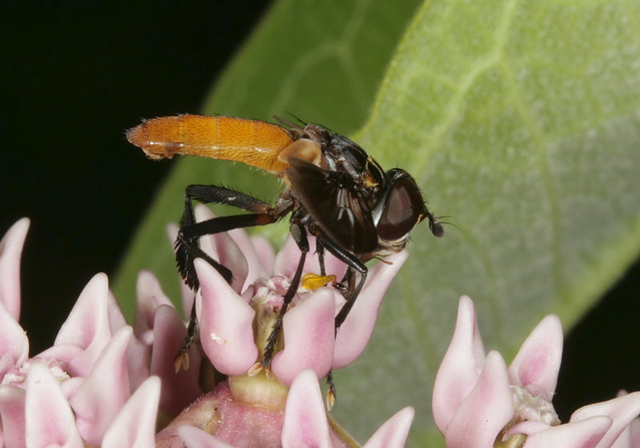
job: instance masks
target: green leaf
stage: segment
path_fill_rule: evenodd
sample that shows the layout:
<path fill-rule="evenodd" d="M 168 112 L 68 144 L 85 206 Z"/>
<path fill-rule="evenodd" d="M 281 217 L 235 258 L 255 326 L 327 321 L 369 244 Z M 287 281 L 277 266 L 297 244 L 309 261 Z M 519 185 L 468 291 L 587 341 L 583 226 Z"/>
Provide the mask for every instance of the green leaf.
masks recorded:
<path fill-rule="evenodd" d="M 409 446 L 434 446 L 441 440 L 432 424 L 430 397 L 435 374 L 452 334 L 458 296 L 468 294 L 475 300 L 486 348 L 500 350 L 509 360 L 536 323 L 549 311 L 559 314 L 565 326 L 571 325 L 623 271 L 640 250 L 640 190 L 636 184 L 640 169 L 640 72 L 639 5 L 631 1 L 508 1 L 434 0 L 424 3 L 412 19 L 376 95 L 384 70 L 416 4 L 373 1 L 343 2 L 279 1 L 225 74 L 208 101 L 205 111 L 265 119 L 288 112 L 347 134 L 364 122 L 375 97 L 373 110 L 356 140 L 385 167 L 403 166 L 419 181 L 431 209 L 452 224 L 443 239 L 432 238 L 425 224 L 414 231 L 410 257 L 386 298 L 372 342 L 355 364 L 335 373 L 339 400 L 334 412 L 339 422 L 364 442 L 380 423 L 408 404 L 417 409 Z M 169 243 L 164 255 L 159 255 L 164 224 L 179 217 L 184 186 L 190 183 L 225 183 L 270 198 L 279 190 L 273 178 L 222 162 L 193 159 L 183 161 L 160 193 L 160 202 L 150 213 L 116 288 L 118 297 L 132 297 L 133 278 L 141 267 L 151 267 L 174 297 L 177 283 Z"/>
<path fill-rule="evenodd" d="M 335 413 L 339 421 L 355 418 L 356 435 L 361 438 L 386 417 L 404 405 L 417 407 L 410 446 L 433 436 L 430 400 L 435 374 L 451 336 L 459 295 L 470 294 L 479 309 L 480 327 L 487 349 L 499 348 L 509 361 L 530 331 L 545 314 L 556 312 L 567 328 L 618 278 L 639 252 L 640 244 L 640 145 L 640 47 L 638 3 L 621 1 L 479 2 L 460 0 L 427 2 L 416 17 L 392 63 L 372 115 L 357 140 L 385 166 L 409 167 L 420 183 L 432 209 L 452 224 L 442 240 L 431 238 L 425 226 L 414 230 L 410 257 L 385 300 L 374 338 L 358 363 L 335 374 L 342 402 Z"/>

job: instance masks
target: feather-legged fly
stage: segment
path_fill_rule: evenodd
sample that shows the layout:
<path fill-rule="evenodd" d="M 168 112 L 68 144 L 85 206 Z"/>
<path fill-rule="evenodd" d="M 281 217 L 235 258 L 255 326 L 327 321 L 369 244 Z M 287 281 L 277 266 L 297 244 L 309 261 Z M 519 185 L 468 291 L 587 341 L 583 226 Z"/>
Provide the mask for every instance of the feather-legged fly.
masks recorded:
<path fill-rule="evenodd" d="M 283 126 L 256 120 L 219 116 L 179 115 L 148 120 L 126 132 L 126 136 L 131 143 L 143 149 L 147 156 L 153 159 L 172 158 L 175 154 L 190 155 L 242 162 L 267 171 L 283 179 L 285 188 L 272 206 L 248 195 L 221 186 L 209 185 L 191 185 L 186 188 L 184 211 L 176 244 L 176 259 L 181 276 L 194 291 L 200 287 L 194 266 L 194 258 L 204 258 L 231 284 L 232 272 L 199 248 L 199 239 L 204 236 L 234 229 L 274 223 L 290 213 L 290 231 L 301 252 L 297 267 L 263 356 L 263 367 L 269 368 L 284 314 L 300 285 L 304 263 L 309 250 L 308 233 L 314 236 L 322 276 L 326 275 L 323 256 L 325 249 L 347 265 L 347 272 L 339 284 L 346 301 L 335 319 L 336 332 L 345 319 L 364 285 L 368 270 L 365 263 L 374 258 L 401 251 L 405 246 L 411 230 L 424 219 L 428 220 L 430 230 L 437 238 L 443 235 L 442 223 L 427 208 L 419 188 L 410 174 L 398 168 L 386 171 L 356 143 L 322 126 L 314 124 L 295 125 L 281 120 Z M 195 222 L 193 200 L 200 202 L 231 205 L 251 213 L 219 217 L 201 222 Z M 195 316 L 193 312 L 189 331 L 195 333 Z"/>

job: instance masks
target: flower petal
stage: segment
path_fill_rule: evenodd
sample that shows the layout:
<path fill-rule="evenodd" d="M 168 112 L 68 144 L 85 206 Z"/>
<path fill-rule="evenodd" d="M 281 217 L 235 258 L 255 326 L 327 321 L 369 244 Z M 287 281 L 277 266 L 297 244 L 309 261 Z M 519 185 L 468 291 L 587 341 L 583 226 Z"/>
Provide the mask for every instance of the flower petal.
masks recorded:
<path fill-rule="evenodd" d="M 85 287 L 67 319 L 62 326 L 57 336 L 53 347 L 40 355 L 44 357 L 50 357 L 67 363 L 68 372 L 73 376 L 79 376 L 84 377 L 88 376 L 97 358 L 110 340 L 113 333 L 110 314 L 113 310 L 110 294 L 108 288 L 108 280 L 106 274 L 96 274 Z"/>
<path fill-rule="evenodd" d="M 7 369 L 16 365 L 21 365 L 28 359 L 29 343 L 28 338 L 24 330 L 15 319 L 13 316 L 1 302 L 0 305 L 0 358 L 2 358 L 2 362 L 0 362 L 0 379 L 3 377 Z M 10 362 L 7 358 L 11 358 Z"/>
<path fill-rule="evenodd" d="M 255 250 L 261 265 L 265 271 L 265 278 L 272 273 L 274 268 L 275 258 L 276 255 L 273 247 L 269 241 L 264 237 L 260 235 L 252 235 L 250 238 L 253 246 Z"/>
<path fill-rule="evenodd" d="M 366 443 L 362 448 L 400 448 L 404 447 L 415 413 L 415 410 L 411 407 L 407 407 L 399 411 L 382 425 Z"/>
<path fill-rule="evenodd" d="M 282 448 L 296 448 L 306 446 L 331 448 L 331 443 L 326 414 L 320 389 L 316 375 L 312 370 L 305 370 L 300 373 L 293 382 L 287 400 L 282 435 Z"/>
<path fill-rule="evenodd" d="M 512 384 L 526 387 L 533 396 L 543 396 L 546 400 L 551 401 L 554 394 L 561 362 L 563 343 L 563 335 L 562 328 L 559 318 L 554 315 L 548 315 L 540 322 L 525 341 L 509 368 L 509 372 Z"/>
<path fill-rule="evenodd" d="M 526 420 L 515 424 L 508 429 L 505 434 L 504 439 L 505 440 L 514 435 L 520 434 L 523 435 L 528 435 L 533 434 L 537 432 L 544 431 L 552 427 L 548 423 L 537 420 Z"/>
<path fill-rule="evenodd" d="M 22 218 L 15 223 L 7 232 L 0 242 L 0 304 L 4 304 L 7 310 L 16 321 L 19 321 L 21 301 L 20 280 L 20 264 L 23 247 L 30 224 L 29 218 Z"/>
<path fill-rule="evenodd" d="M 251 239 L 244 229 L 234 229 L 228 232 L 228 233 L 240 250 L 247 264 L 248 273 L 247 273 L 242 291 L 243 291 L 250 285 L 260 278 L 266 278 L 268 273 L 264 266 L 255 246 L 252 237 Z"/>
<path fill-rule="evenodd" d="M 344 322 L 341 326 L 336 337 L 336 347 L 333 364 L 333 368 L 338 369 L 350 364 L 361 355 L 369 341 L 375 325 L 382 300 L 391 282 L 408 257 L 407 250 L 391 255 L 370 270 L 367 281 Z"/>
<path fill-rule="evenodd" d="M 274 263 L 274 275 L 280 275 L 288 279 L 293 278 L 295 272 L 300 258 L 300 250 L 290 234 L 276 255 Z M 305 270 L 304 272 L 310 272 Z"/>
<path fill-rule="evenodd" d="M 25 436 L 26 432 L 25 423 L 25 407 L 26 391 L 22 388 L 10 386 L 0 386 L 0 420 L 2 423 L 0 442 L 0 446 L 7 447 L 21 447 L 25 446 Z"/>
<path fill-rule="evenodd" d="M 574 412 L 571 417 L 570 422 L 579 422 L 593 416 L 605 416 L 610 417 L 613 421 L 611 427 L 603 438 L 599 446 L 604 447 L 610 447 L 615 441 L 630 424 L 640 413 L 640 392 L 635 392 L 630 394 L 624 395 L 608 401 L 589 405 L 583 407 Z"/>
<path fill-rule="evenodd" d="M 202 294 L 202 305 L 198 316 L 201 330 L 201 342 L 205 352 L 218 371 L 228 375 L 244 375 L 255 362 L 258 356 L 258 351 L 254 341 L 252 324 L 255 311 L 227 283 L 218 272 L 205 261 L 196 258 L 195 265 L 200 281 Z"/>
<path fill-rule="evenodd" d="M 175 372 L 174 361 L 183 341 L 185 334 L 184 324 L 173 306 L 163 305 L 156 310 L 154 327 L 155 331 L 154 341 L 152 350 L 150 371 L 152 375 L 156 375 L 162 379 L 162 387 L 160 401 L 160 410 L 169 415 L 175 417 L 202 393 L 198 384 L 201 361 L 201 355 L 194 345 L 189 348 L 189 368 Z"/>
<path fill-rule="evenodd" d="M 177 429 L 176 433 L 181 439 L 186 447 L 187 448 L 234 448 L 233 446 L 223 441 L 200 429 L 193 426 L 183 425 Z"/>
<path fill-rule="evenodd" d="M 287 386 L 291 385 L 300 372 L 306 369 L 312 369 L 316 374 L 317 378 L 322 378 L 329 372 L 333 359 L 335 339 L 335 329 L 334 322 L 335 304 L 334 291 L 328 288 L 322 288 L 307 296 L 285 314 L 283 321 L 284 341 L 284 349 L 275 355 L 272 362 L 272 370 L 281 382 Z"/>
<path fill-rule="evenodd" d="M 129 382 L 132 391 L 137 389 L 150 375 L 149 367 L 150 363 L 150 355 L 151 349 L 136 338 L 134 337 L 130 339 L 127 351 L 127 361 Z"/>
<path fill-rule="evenodd" d="M 144 270 L 139 273 L 136 286 L 137 297 L 135 317 L 133 326 L 135 335 L 144 342 L 149 345 L 153 342 L 149 339 L 153 336 L 153 324 L 157 308 L 162 305 L 171 305 L 172 303 L 164 293 L 157 278 L 149 271 Z"/>
<path fill-rule="evenodd" d="M 573 448 L 593 448 L 598 447 L 600 442 L 611 425 L 612 422 L 610 418 L 602 416 L 597 416 L 578 422 L 551 427 L 546 430 L 533 433 L 527 439 L 525 448 L 548 448 L 552 447 Z"/>
<path fill-rule="evenodd" d="M 120 448 L 124 447 L 141 448 L 155 448 L 155 429 L 160 391 L 160 379 L 156 377 L 150 377 L 138 388 L 121 410 L 106 433 L 102 442 L 102 448 Z"/>
<path fill-rule="evenodd" d="M 448 448 L 492 447 L 498 434 L 514 415 L 512 397 L 506 364 L 498 352 L 492 351 L 487 355 L 485 364 L 476 385 L 460 405 L 446 427 L 445 436 Z"/>
<path fill-rule="evenodd" d="M 448 424 L 462 402 L 476 385 L 482 366 L 485 361 L 484 347 L 479 333 L 474 305 L 470 298 L 462 295 L 459 302 L 457 321 L 452 340 L 438 371 L 435 382 L 432 401 L 432 405 L 435 423 L 444 434 L 447 429 Z"/>
<path fill-rule="evenodd" d="M 62 392 L 59 384 L 46 366 L 38 362 L 34 362 L 31 366 L 26 381 L 25 413 L 26 417 L 26 445 L 36 447 L 54 446 L 58 447 L 83 448 L 84 444 L 76 427 L 73 413 Z"/>
<path fill-rule="evenodd" d="M 130 386 L 127 368 L 127 351 L 133 331 L 131 327 L 124 327 L 116 333 L 97 360 L 90 374 L 69 400 L 76 414 L 76 423 L 83 440 L 90 445 L 98 446 L 104 436 L 107 429 L 130 396 Z"/>
<path fill-rule="evenodd" d="M 631 423 L 623 432 L 620 436 L 614 443 L 610 448 L 636 448 L 640 447 L 640 419 L 636 418 Z"/>

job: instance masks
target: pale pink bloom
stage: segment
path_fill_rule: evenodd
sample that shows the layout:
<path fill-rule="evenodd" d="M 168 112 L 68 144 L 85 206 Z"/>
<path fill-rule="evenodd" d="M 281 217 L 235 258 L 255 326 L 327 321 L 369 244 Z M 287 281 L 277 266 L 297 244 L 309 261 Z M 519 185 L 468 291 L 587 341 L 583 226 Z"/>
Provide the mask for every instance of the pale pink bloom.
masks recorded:
<path fill-rule="evenodd" d="M 355 360 L 364 349 L 371 335 L 383 295 L 393 277 L 406 259 L 405 252 L 390 257 L 372 269 L 367 282 L 336 338 L 334 320 L 344 301 L 342 294 L 328 286 L 311 291 L 300 288 L 284 317 L 283 324 L 284 347 L 276 350 L 271 366 L 271 374 L 255 367 L 259 364 L 265 345 L 265 338 L 270 332 L 300 257 L 300 251 L 290 237 L 279 253 L 275 254 L 259 239 L 250 239 L 242 230 L 228 233 L 205 237 L 200 242 L 202 248 L 230 269 L 234 276 L 230 286 L 216 270 L 203 260 L 196 260 L 195 265 L 201 287 L 196 299 L 202 349 L 217 371 L 229 376 L 229 380 L 197 400 L 158 435 L 158 445 L 163 447 L 182 446 L 183 442 L 190 446 L 282 446 L 300 446 L 306 443 L 321 446 L 343 446 L 343 442 L 329 427 L 318 383 L 331 369 L 344 367 Z M 403 446 L 414 411 L 405 410 L 380 430 L 372 439 L 373 447 L 378 439 L 389 443 L 375 446 Z M 340 278 L 345 272 L 345 265 L 328 254 L 325 259 L 327 271 Z M 316 257 L 309 253 L 304 272 L 320 273 Z M 214 217 L 206 207 L 196 207 L 198 220 Z M 184 426 L 204 427 L 212 436 Z M 189 292 L 185 297 L 185 309 L 189 306 Z"/>
<path fill-rule="evenodd" d="M 27 218 L 19 221 L 9 230 L 0 244 L 0 418 L 0 439 L 4 447 L 39 446 L 53 446 L 82 447 L 86 445 L 100 446 L 107 431 L 115 432 L 121 441 L 127 439 L 126 430 L 113 429 L 116 421 L 135 389 L 149 377 L 149 361 L 148 350 L 132 336 L 132 328 L 127 325 L 121 312 L 109 290 L 106 275 L 98 274 L 86 286 L 66 321 L 61 328 L 52 347 L 30 358 L 28 342 L 24 331 L 17 322 L 20 302 L 19 273 L 20 254 L 29 225 Z M 157 413 L 157 400 L 152 409 Z M 136 423 L 141 421 L 142 416 L 138 416 Z"/>
<path fill-rule="evenodd" d="M 156 448 L 155 432 L 161 386 L 158 377 L 150 377 L 140 385 L 116 417 L 104 437 L 102 443 L 101 448 Z"/>
<path fill-rule="evenodd" d="M 552 315 L 546 317 L 532 332 L 509 367 L 498 352 L 492 351 L 486 354 L 478 328 L 474 306 L 468 297 L 463 296 L 460 300 L 457 323 L 452 341 L 437 374 L 433 395 L 433 411 L 436 424 L 445 437 L 447 448 L 515 447 L 538 448 L 560 447 L 575 448 L 638 448 L 636 433 L 631 433 L 630 424 L 640 411 L 640 393 L 629 394 L 607 402 L 585 406 L 574 413 L 568 424 L 561 424 L 551 403 L 556 386 L 562 351 L 563 337 L 559 319 Z"/>
<path fill-rule="evenodd" d="M 334 338 L 334 315 L 345 300 L 329 286 L 313 291 L 300 290 L 284 320 L 285 347 L 273 357 L 273 378 L 261 372 L 253 376 L 245 375 L 261 353 L 250 331 L 256 308 L 277 309 L 298 258 L 297 248 L 290 241 L 276 257 L 263 240 L 252 240 L 242 231 L 203 239 L 203 248 L 208 245 L 238 276 L 230 287 L 208 264 L 196 261 L 204 298 L 197 297 L 204 353 L 218 369 L 231 376 L 206 395 L 200 373 L 203 354 L 194 344 L 189 351 L 190 369 L 174 372 L 174 359 L 184 336 L 185 325 L 151 273 L 143 272 L 139 275 L 137 312 L 133 327 L 128 326 L 110 290 L 105 274 L 97 274 L 86 286 L 50 348 L 30 358 L 28 340 L 18 321 L 20 306 L 19 267 L 21 253 L 29 222 L 25 219 L 15 224 L 0 243 L 0 446 L 131 447 L 173 446 L 242 446 L 248 444 L 294 446 L 344 446 L 344 441 L 329 428 L 318 381 L 329 369 L 346 366 L 362 352 L 371 333 L 385 289 L 407 256 L 403 253 L 387 259 L 393 264 L 380 263 L 371 271 L 369 280 L 339 334 L 349 336 L 344 342 Z M 382 426 L 367 443 L 367 447 L 403 447 L 414 412 L 407 407 Z M 327 270 L 341 276 L 345 266 L 327 256 Z M 157 437 L 155 431 L 158 418 L 162 421 L 175 420 Z M 226 423 L 218 432 L 211 430 L 220 415 Z M 310 253 L 307 272 L 319 272 Z M 216 437 L 196 429 L 194 425 L 216 433 Z M 235 352 L 227 350 L 226 344 L 235 346 Z M 214 314 L 220 313 L 225 317 L 222 321 Z M 189 309 L 189 293 L 184 308 Z"/>
<path fill-rule="evenodd" d="M 256 362 L 263 348 L 254 338 L 254 318 L 258 309 L 262 315 L 258 318 L 268 333 L 272 323 L 271 316 L 282 306 L 282 299 L 297 266 L 300 253 L 292 238 L 288 239 L 281 251 L 273 259 L 254 248 L 244 232 L 233 232 L 229 235 L 225 234 L 202 238 L 201 247 L 228 266 L 234 275 L 234 281 L 230 286 L 215 269 L 202 260 L 195 260 L 201 288 L 196 308 L 201 327 L 201 343 L 206 354 L 218 371 L 230 376 L 245 375 Z M 271 370 L 284 385 L 289 386 L 300 372 L 307 369 L 315 371 L 318 379 L 325 377 L 330 369 L 342 368 L 351 363 L 362 353 L 372 333 L 382 299 L 391 281 L 406 259 L 408 253 L 403 252 L 390 256 L 372 268 L 367 281 L 352 310 L 335 338 L 334 317 L 345 302 L 344 297 L 334 288 L 322 287 L 314 291 L 299 290 L 284 318 L 283 327 L 285 347 L 274 356 Z M 345 265 L 327 253 L 326 258 L 327 273 L 335 273 L 339 280 L 345 270 Z M 309 253 L 304 272 L 319 273 L 318 258 Z M 196 208 L 199 220 L 214 217 L 207 207 Z M 270 271 L 274 274 L 266 278 L 254 277 Z M 314 241 L 310 237 L 310 246 L 314 248 Z"/>
<path fill-rule="evenodd" d="M 227 387 L 217 388 L 212 395 L 196 402 L 158 436 L 158 448 L 177 447 L 197 448 L 250 446 L 295 448 L 306 446 L 331 447 L 349 447 L 329 426 L 318 381 L 313 370 L 304 370 L 293 381 L 283 409 L 257 408 L 234 400 Z M 409 407 L 401 410 L 385 423 L 365 444 L 363 448 L 391 448 L 404 446 L 414 414 L 413 409 Z M 219 418 L 215 436 L 199 428 L 205 427 L 210 428 L 214 419 L 226 414 L 227 418 Z M 252 432 L 245 431 L 247 426 L 254 427 Z"/>
<path fill-rule="evenodd" d="M 632 422 L 624 431 L 618 439 L 614 443 L 611 448 L 640 448 L 640 419 L 636 418 Z"/>

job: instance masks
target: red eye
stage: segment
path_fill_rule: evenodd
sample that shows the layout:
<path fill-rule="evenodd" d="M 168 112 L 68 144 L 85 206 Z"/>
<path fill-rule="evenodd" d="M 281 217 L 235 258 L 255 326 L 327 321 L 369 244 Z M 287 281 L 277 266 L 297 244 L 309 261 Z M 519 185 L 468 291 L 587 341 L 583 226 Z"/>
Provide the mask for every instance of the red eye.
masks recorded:
<path fill-rule="evenodd" d="M 377 226 L 379 236 L 383 239 L 389 241 L 394 241 L 399 240 L 406 236 L 413 228 L 418 223 L 425 217 L 425 208 L 424 201 L 417 186 L 411 177 L 399 177 L 395 181 L 390 190 L 383 210 Z"/>

